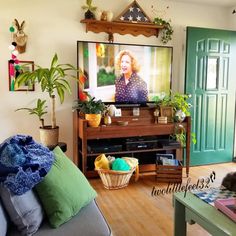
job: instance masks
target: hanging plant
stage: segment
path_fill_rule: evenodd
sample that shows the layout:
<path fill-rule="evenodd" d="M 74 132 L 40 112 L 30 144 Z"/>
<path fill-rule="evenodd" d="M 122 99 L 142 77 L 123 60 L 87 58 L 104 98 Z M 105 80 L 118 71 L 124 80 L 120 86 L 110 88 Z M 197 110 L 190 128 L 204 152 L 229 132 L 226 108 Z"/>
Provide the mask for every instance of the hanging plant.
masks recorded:
<path fill-rule="evenodd" d="M 163 44 L 165 44 L 172 39 L 172 37 L 174 30 L 173 32 L 173 27 L 171 26 L 170 21 L 163 20 L 162 18 L 157 17 L 155 18 L 154 19 L 153 23 L 161 26 L 165 26 L 164 27 L 161 31 L 161 40 Z"/>

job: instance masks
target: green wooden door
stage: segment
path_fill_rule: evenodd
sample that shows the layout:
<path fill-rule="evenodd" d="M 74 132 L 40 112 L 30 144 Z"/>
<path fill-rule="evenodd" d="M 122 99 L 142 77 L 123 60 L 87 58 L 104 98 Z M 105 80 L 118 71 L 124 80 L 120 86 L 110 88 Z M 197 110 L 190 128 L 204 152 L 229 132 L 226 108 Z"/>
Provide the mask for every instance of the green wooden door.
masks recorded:
<path fill-rule="evenodd" d="M 191 147 L 191 158 L 190 165 L 198 165 L 214 163 L 227 162 L 232 161 L 233 155 L 234 133 L 235 111 L 235 98 L 236 76 L 236 32 L 232 31 L 209 29 L 191 27 L 187 27 L 186 71 L 186 93 L 192 94 L 191 101 L 193 105 L 191 113 L 192 119 L 192 130 L 196 135 L 197 143 Z"/>

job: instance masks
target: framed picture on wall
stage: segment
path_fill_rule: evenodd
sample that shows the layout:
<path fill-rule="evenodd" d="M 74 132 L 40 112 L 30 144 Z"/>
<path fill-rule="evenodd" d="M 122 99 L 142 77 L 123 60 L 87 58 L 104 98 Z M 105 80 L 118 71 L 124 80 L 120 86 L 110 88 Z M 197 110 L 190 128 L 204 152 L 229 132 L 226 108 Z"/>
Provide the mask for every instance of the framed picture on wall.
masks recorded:
<path fill-rule="evenodd" d="M 19 62 L 16 66 L 13 62 L 12 64 L 12 60 L 9 60 L 8 62 L 9 80 L 9 91 L 35 91 L 34 84 L 24 84 L 18 87 L 16 84 L 17 78 L 21 73 L 28 71 L 34 71 L 34 62 L 32 61 L 19 61 Z"/>

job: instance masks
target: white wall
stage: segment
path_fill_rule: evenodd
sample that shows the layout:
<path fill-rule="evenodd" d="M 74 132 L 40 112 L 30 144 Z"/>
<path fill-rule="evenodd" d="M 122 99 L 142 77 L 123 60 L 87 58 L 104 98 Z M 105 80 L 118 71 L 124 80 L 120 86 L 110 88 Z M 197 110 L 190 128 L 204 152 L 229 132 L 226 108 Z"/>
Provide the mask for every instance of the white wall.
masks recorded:
<path fill-rule="evenodd" d="M 23 112 L 13 112 L 16 108 L 28 106 L 39 97 L 43 98 L 44 96 L 37 87 L 35 92 L 9 92 L 8 87 L 8 69 L 7 64 L 11 55 L 8 47 L 12 41 L 9 29 L 14 18 L 16 18 L 20 21 L 26 20 L 26 26 L 25 31 L 28 35 L 27 52 L 18 56 L 18 60 L 32 60 L 37 64 L 43 66 L 48 66 L 53 54 L 57 52 L 61 63 L 70 63 L 76 65 L 76 40 L 107 41 L 107 35 L 103 33 L 98 34 L 90 33 L 85 33 L 85 26 L 79 22 L 83 17 L 84 12 L 80 9 L 86 0 L 71 0 L 67 1 L 63 0 L 40 0 L 36 1 L 22 0 L 9 0 L 0 2 L 0 49 L 1 54 L 0 67 L 1 74 L 0 81 L 0 143 L 9 136 L 19 133 L 32 135 L 37 140 L 39 140 L 38 128 L 39 124 L 36 117 L 29 116 Z M 138 2 L 150 18 L 154 17 L 151 8 L 152 4 L 156 10 L 163 10 L 168 6 L 170 7 L 167 14 L 171 18 L 174 29 L 174 34 L 173 41 L 169 44 L 174 46 L 173 89 L 182 91 L 184 86 L 184 68 L 185 46 L 185 26 L 193 26 L 226 29 L 236 29 L 235 17 L 229 16 L 229 9 L 211 6 L 200 6 L 193 4 L 176 3 L 172 1 L 140 0 Z M 57 121 L 60 128 L 60 140 L 68 143 L 68 155 L 72 157 L 72 144 L 73 140 L 72 129 L 73 129 L 71 108 L 72 102 L 76 97 L 75 83 L 73 83 L 73 96 L 67 96 L 64 105 L 57 104 Z M 118 15 L 133 1 L 123 0 L 115 1 L 105 0 L 93 0 L 94 4 L 103 10 L 110 10 L 114 12 L 114 16 Z M 160 40 L 153 36 L 149 38 L 142 36 L 134 37 L 130 35 L 123 36 L 115 34 L 115 42 L 123 42 L 147 44 L 160 44 Z"/>

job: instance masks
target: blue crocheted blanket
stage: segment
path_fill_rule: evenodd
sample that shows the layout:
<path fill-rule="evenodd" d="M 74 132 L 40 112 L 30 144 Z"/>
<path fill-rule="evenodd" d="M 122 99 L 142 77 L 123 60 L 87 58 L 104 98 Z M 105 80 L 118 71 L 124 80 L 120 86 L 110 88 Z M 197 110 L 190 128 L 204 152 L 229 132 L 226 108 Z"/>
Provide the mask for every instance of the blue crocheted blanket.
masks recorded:
<path fill-rule="evenodd" d="M 53 153 L 49 149 L 34 141 L 31 136 L 20 135 L 16 135 L 9 138 L 3 142 L 0 146 L 0 183 L 3 183 L 3 185 L 12 191 L 15 195 L 21 195 L 33 188 L 36 184 L 40 182 L 50 169 L 54 161 L 54 157 Z"/>

